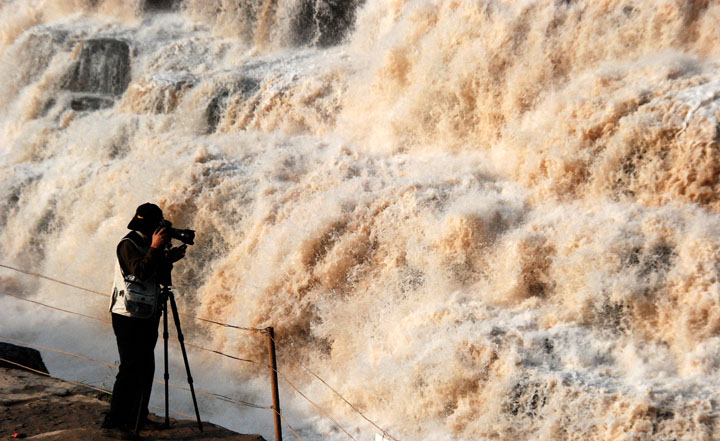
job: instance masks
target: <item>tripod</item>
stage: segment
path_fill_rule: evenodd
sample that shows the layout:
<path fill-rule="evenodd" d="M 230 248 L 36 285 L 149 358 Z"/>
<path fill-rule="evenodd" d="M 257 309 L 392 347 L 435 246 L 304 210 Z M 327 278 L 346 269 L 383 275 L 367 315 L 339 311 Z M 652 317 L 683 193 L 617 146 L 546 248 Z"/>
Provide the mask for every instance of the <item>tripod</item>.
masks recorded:
<path fill-rule="evenodd" d="M 174 296 L 169 285 L 162 285 L 161 294 L 161 301 L 163 320 L 164 357 L 165 403 L 165 426 L 170 427 L 169 412 L 169 384 L 168 361 L 168 341 L 169 337 L 168 328 L 168 301 L 169 301 L 173 316 L 178 338 L 180 344 L 187 375 L 187 379 L 190 389 L 193 401 L 195 413 L 199 430 L 203 433 L 203 426 L 199 414 L 198 407 L 187 355 L 178 312 Z"/>

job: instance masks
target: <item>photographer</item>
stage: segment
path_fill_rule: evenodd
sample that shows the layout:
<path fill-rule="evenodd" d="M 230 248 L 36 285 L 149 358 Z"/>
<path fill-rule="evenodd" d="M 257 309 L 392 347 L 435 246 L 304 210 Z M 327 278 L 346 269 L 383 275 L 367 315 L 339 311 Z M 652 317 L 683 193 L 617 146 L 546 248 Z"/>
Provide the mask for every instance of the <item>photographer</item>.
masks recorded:
<path fill-rule="evenodd" d="M 156 205 L 145 202 L 137 208 L 135 215 L 128 225 L 128 229 L 133 230 L 124 237 L 117 246 L 117 260 L 110 309 L 113 328 L 116 337 L 120 361 L 119 371 L 113 389 L 110 411 L 101 426 L 121 438 L 130 438 L 138 420 L 141 428 L 160 428 L 159 424 L 148 419 L 148 406 L 154 374 L 154 350 L 158 337 L 158 326 L 161 313 L 161 284 L 168 284 L 172 264 L 185 256 L 185 246 L 165 250 L 170 240 L 170 233 L 167 228 L 158 228 L 163 218 L 162 210 Z"/>

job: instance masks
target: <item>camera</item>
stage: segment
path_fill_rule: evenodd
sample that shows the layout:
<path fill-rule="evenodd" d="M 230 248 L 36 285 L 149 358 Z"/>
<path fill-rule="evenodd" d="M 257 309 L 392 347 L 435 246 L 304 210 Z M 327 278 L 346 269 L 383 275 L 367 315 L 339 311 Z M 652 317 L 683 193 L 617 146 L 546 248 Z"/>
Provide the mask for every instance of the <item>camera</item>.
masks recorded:
<path fill-rule="evenodd" d="M 171 238 L 179 240 L 185 244 L 190 245 L 194 245 L 195 231 L 190 229 L 178 229 L 172 228 L 172 224 L 169 220 L 162 219 L 158 225 L 157 231 L 165 227 L 169 233 Z"/>

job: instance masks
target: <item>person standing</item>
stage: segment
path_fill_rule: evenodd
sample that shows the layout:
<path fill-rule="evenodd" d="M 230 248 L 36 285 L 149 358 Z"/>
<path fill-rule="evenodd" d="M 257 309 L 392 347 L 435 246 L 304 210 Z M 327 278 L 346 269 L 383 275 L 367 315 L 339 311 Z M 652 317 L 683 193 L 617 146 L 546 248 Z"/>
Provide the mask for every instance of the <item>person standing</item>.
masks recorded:
<path fill-rule="evenodd" d="M 157 229 L 163 218 L 162 210 L 156 204 L 146 203 L 139 206 L 128 226 L 131 231 L 121 240 L 116 249 L 117 259 L 110 308 L 113 329 L 116 337 L 120 361 L 119 371 L 113 388 L 110 409 L 101 427 L 123 438 L 131 438 L 137 422 L 140 428 L 161 428 L 160 424 L 150 420 L 148 408 L 155 368 L 154 350 L 158 337 L 158 328 L 161 311 L 161 282 L 169 273 L 172 264 L 185 256 L 184 246 L 166 250 L 166 244 L 170 241 L 169 233 L 165 228 Z"/>

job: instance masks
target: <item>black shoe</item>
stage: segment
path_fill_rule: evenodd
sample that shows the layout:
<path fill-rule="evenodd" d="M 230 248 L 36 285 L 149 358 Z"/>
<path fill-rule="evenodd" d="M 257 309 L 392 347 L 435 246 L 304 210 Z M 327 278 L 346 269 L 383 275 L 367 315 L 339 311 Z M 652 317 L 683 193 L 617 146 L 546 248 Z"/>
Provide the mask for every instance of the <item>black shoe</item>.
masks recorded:
<path fill-rule="evenodd" d="M 113 421 L 112 418 L 108 412 L 105 416 L 103 421 L 101 425 L 101 429 L 110 429 L 115 427 L 116 426 Z"/>
<path fill-rule="evenodd" d="M 140 423 L 140 428 L 146 430 L 162 430 L 168 428 L 164 422 L 159 421 L 146 417 Z"/>

